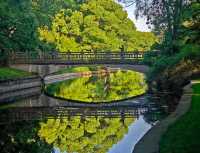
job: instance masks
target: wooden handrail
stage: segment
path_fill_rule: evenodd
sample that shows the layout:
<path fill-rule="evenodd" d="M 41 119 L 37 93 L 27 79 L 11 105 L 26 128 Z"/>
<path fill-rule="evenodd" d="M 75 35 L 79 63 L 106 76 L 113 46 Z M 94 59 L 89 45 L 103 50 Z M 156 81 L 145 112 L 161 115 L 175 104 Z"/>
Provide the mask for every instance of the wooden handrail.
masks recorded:
<path fill-rule="evenodd" d="M 57 52 L 53 51 L 55 52 L 50 52 L 44 53 L 46 52 L 41 53 L 35 52 L 14 52 L 9 55 L 11 63 L 25 63 L 29 64 L 33 63 L 48 64 L 52 63 L 53 64 L 70 63 L 74 64 L 83 63 L 103 63 L 122 62 L 131 61 L 138 62 L 142 60 L 140 59 L 143 59 L 145 52 L 140 52 L 136 51 L 130 52 L 119 52 L 109 51 L 91 52 L 87 51 L 81 52 Z"/>

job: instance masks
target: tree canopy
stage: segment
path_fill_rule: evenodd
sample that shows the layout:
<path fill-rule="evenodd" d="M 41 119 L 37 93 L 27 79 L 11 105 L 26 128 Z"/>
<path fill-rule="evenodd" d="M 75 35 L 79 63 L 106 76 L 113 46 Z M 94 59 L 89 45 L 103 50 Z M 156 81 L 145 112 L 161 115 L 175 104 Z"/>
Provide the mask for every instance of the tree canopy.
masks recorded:
<path fill-rule="evenodd" d="M 39 50 L 45 50 L 47 51 L 54 47 L 54 46 L 46 44 L 42 42 L 37 38 L 39 38 L 38 31 L 38 27 L 45 24 L 50 25 L 51 21 L 53 17 L 56 12 L 63 8 L 69 7 L 73 9 L 77 8 L 80 3 L 76 3 L 76 0 L 69 0 L 71 1 L 65 0 L 24 0 L 6 0 L 4 1 L 0 1 L 0 58 L 0 64 L 2 64 L 2 61 L 6 61 L 6 54 L 11 51 L 13 52 L 18 51 L 23 52 L 27 51 L 36 52 Z"/>
<path fill-rule="evenodd" d="M 46 42 L 54 44 L 58 50 L 62 52 L 71 51 L 82 51 L 86 50 L 93 51 L 118 51 L 122 49 L 122 48 L 128 51 L 135 51 L 133 50 L 142 51 L 149 50 L 152 44 L 155 44 L 156 38 L 152 33 L 142 32 L 136 31 L 136 28 L 134 24 L 128 17 L 127 12 L 124 11 L 121 5 L 118 4 L 112 0 L 90 0 L 82 4 L 79 9 L 74 10 L 70 9 L 63 9 L 55 15 L 50 29 L 48 26 L 43 26 L 39 28 L 40 38 L 41 40 L 45 40 Z"/>
<path fill-rule="evenodd" d="M 36 31 L 38 26 L 38 23 L 35 17 L 35 15 L 31 10 L 31 1 L 25 1 L 21 0 L 17 1 L 11 0 L 7 0 L 5 1 L 1 1 L 0 4 L 0 30 L 1 28 L 0 35 L 0 50 L 7 50 L 5 51 L 12 50 L 20 51 L 29 50 L 33 50 L 38 42 L 39 44 L 38 40 Z"/>

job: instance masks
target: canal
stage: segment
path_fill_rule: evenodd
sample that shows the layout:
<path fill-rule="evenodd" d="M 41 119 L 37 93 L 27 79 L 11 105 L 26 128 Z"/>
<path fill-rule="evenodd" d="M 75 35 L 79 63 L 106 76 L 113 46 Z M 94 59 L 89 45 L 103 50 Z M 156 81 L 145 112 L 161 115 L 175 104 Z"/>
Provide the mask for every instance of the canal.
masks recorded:
<path fill-rule="evenodd" d="M 2 153 L 10 152 L 21 153 L 132 153 L 135 145 L 154 125 L 164 118 L 170 109 L 163 102 L 168 96 L 150 94 L 147 92 L 148 86 L 146 83 L 144 74 L 130 70 L 124 69 L 109 69 L 105 67 L 92 68 L 83 67 L 81 68 L 60 70 L 57 72 L 49 75 L 48 78 L 54 78 L 67 73 L 74 73 L 79 74 L 72 77 L 64 77 L 64 79 L 45 84 L 40 88 L 33 88 L 17 91 L 0 96 L 5 98 L 1 98 L 0 113 L 0 145 Z M 157 105 L 161 100 L 163 105 Z"/>

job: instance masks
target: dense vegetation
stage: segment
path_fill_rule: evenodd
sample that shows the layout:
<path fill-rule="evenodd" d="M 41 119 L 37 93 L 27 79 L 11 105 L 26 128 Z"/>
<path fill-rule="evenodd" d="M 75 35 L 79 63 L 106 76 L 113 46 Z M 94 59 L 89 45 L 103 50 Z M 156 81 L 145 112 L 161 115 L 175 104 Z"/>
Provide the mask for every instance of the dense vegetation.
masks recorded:
<path fill-rule="evenodd" d="M 197 84 L 193 85 L 193 91 L 192 102 L 190 110 L 168 129 L 168 131 L 164 134 L 160 143 L 160 153 L 196 153 L 200 152 L 199 144 L 200 130 L 200 117 L 199 119 L 200 111 L 200 84 Z"/>
<path fill-rule="evenodd" d="M 152 67 L 148 77 L 148 80 L 154 84 L 156 89 L 163 90 L 175 90 L 182 87 L 187 80 L 189 80 L 192 75 L 196 73 L 200 73 L 200 39 L 199 35 L 200 27 L 200 3 L 196 0 L 191 1 L 183 0 L 149 0 L 145 1 L 129 0 L 123 0 L 127 5 L 136 4 L 136 16 L 145 16 L 147 19 L 147 23 L 149 26 L 153 26 L 152 29 L 158 36 L 160 39 L 159 43 L 154 45 L 154 49 L 158 49 L 160 52 L 157 54 L 151 52 L 146 55 L 145 62 L 151 65 Z"/>
<path fill-rule="evenodd" d="M 1 124 L 0 126 L 1 130 L 0 135 L 0 143 L 1 153 L 51 153 L 52 149 L 53 149 L 52 145 L 50 145 L 41 140 L 39 136 L 37 135 L 38 129 L 39 131 L 38 121 L 32 121 L 30 122 L 24 121 L 20 122 L 15 122 L 11 124 Z M 4 113 L 6 112 L 2 111 L 0 113 Z"/>
<path fill-rule="evenodd" d="M 173 46 L 176 50 L 175 49 L 175 53 L 168 55 L 170 54 L 163 53 L 160 58 L 159 56 L 156 60 L 157 60 L 152 70 L 152 73 L 154 76 L 167 69 L 172 69 L 172 68 L 177 66 L 180 62 L 182 64 L 186 64 L 191 62 L 193 64 L 193 68 L 191 66 L 191 71 L 195 66 L 199 66 L 196 64 L 200 64 L 198 62 L 200 59 L 200 41 L 199 34 L 200 14 L 199 16 L 200 4 L 198 3 L 193 3 L 190 5 L 185 7 L 183 12 L 182 15 L 181 21 L 176 40 L 174 40 L 173 45 Z M 163 47 L 165 46 L 161 46 L 159 47 Z"/>
<path fill-rule="evenodd" d="M 47 45 L 39 40 L 38 27 L 39 27 L 45 24 L 50 25 L 52 18 L 56 12 L 63 8 L 69 7 L 74 8 L 78 7 L 79 3 L 74 0 L 69 0 L 71 1 L 65 0 L 27 0 L 7 0 L 3 1 L 0 1 L 0 30 L 1 28 L 0 35 L 0 65 L 7 64 L 7 54 L 10 52 L 20 51 L 23 52 L 27 51 L 32 52 L 46 51 L 51 50 L 55 46 Z"/>
<path fill-rule="evenodd" d="M 48 144 L 60 149 L 61 153 L 66 151 L 68 152 L 89 153 L 105 153 L 115 144 L 122 139 L 124 134 L 128 132 L 128 127 L 133 121 L 134 123 L 134 118 L 125 118 L 123 122 L 122 122 L 121 118 L 108 118 L 98 117 L 82 118 L 79 116 L 74 116 L 69 119 L 65 118 L 49 119 L 45 122 L 41 122 L 40 125 L 41 127 L 38 132 L 39 137 L 47 142 Z"/>
<path fill-rule="evenodd" d="M 151 83 L 150 87 L 154 89 L 153 91 L 159 90 L 160 91 L 170 91 L 176 92 L 182 88 L 194 75 L 199 76 L 200 74 L 200 8 L 200 4 L 198 0 L 186 1 L 188 0 L 152 0 L 146 1 L 124 0 L 128 6 L 136 2 L 136 16 L 147 16 L 147 23 L 154 26 L 153 31 L 157 33 L 161 39 L 160 40 L 159 44 L 154 45 L 154 48 L 160 50 L 159 54 L 151 53 L 147 54 L 144 61 L 151 66 L 151 70 L 148 76 L 149 83 Z M 200 106 L 200 96 L 199 98 L 200 89 L 198 84 L 193 87 L 195 94 L 192 99 L 192 105 L 188 113 L 185 115 L 173 125 L 169 129 L 162 139 L 160 145 L 160 153 L 195 153 L 200 152 L 199 145 L 199 136 L 200 126 L 199 122 Z"/>
<path fill-rule="evenodd" d="M 147 89 L 147 85 L 145 83 L 144 75 L 140 73 L 132 71 L 124 71 L 124 72 L 119 70 L 118 72 L 108 74 L 106 73 L 97 75 L 97 76 L 88 77 L 84 77 L 72 79 L 56 83 L 51 84 L 46 86 L 46 92 L 50 95 L 61 98 L 79 101 L 84 102 L 108 102 L 118 100 L 120 100 L 144 94 Z"/>
<path fill-rule="evenodd" d="M 128 51 L 145 51 L 149 50 L 153 43 L 155 42 L 156 38 L 152 33 L 138 32 L 135 27 L 134 23 L 129 19 L 127 14 L 120 5 L 116 3 L 112 0 L 91 0 L 81 5 L 79 10 L 72 11 L 71 9 L 63 9 L 58 13 L 55 16 L 52 22 L 52 25 L 50 29 L 45 26 L 39 29 L 41 39 L 51 43 L 55 44 L 57 49 L 62 52 L 71 51 L 82 51 L 86 50 L 93 51 L 119 51 L 123 48 Z"/>
<path fill-rule="evenodd" d="M 0 2 L 0 65 L 6 64 L 7 60 L 7 53 L 17 51 L 38 53 L 42 51 L 48 51 L 56 49 L 61 52 L 74 51 L 111 51 L 118 51 L 123 50 L 128 51 L 132 51 L 136 50 L 141 51 L 149 50 L 153 43 L 153 49 L 160 50 L 159 54 L 150 52 L 146 55 L 145 62 L 152 66 L 148 78 L 149 82 L 158 90 L 165 90 L 176 91 L 182 87 L 194 74 L 200 74 L 200 5 L 198 0 L 118 0 L 127 3 L 127 5 L 136 4 L 136 16 L 147 16 L 147 24 L 153 25 L 152 31 L 161 38 L 158 43 L 154 44 L 156 39 L 153 33 L 145 33 L 136 31 L 135 25 L 130 21 L 120 5 L 111 0 L 88 0 L 79 2 L 75 0 L 6 0 Z M 120 130 L 124 130 L 123 126 L 118 121 L 110 127 L 106 121 L 102 121 L 104 124 L 97 123 L 97 129 L 92 127 L 97 120 L 89 122 L 86 130 L 77 127 L 82 127 L 83 125 L 80 119 L 73 121 L 70 125 L 59 128 L 59 124 L 67 121 L 56 119 L 51 119 L 45 123 L 41 123 L 41 128 L 38 135 L 48 143 L 59 147 L 62 151 L 66 149 L 67 143 L 74 147 L 80 148 L 86 145 L 91 153 L 94 149 L 107 149 L 110 144 L 120 135 Z M 191 110 L 169 129 L 161 142 L 160 151 L 164 153 L 174 152 L 181 153 L 194 153 L 199 152 L 199 103 L 199 95 L 193 95 Z M 88 94 L 84 91 L 97 95 L 89 95 L 89 98 L 97 99 L 106 97 L 119 98 L 115 95 L 129 95 L 124 88 L 120 86 L 123 81 L 127 88 L 133 89 L 135 85 L 131 85 L 128 79 L 119 73 L 120 79 L 119 81 L 115 75 L 100 82 L 97 81 L 97 87 L 91 84 L 86 88 L 80 88 L 81 83 L 84 85 L 90 81 L 94 81 L 87 78 L 82 78 L 74 80 L 75 84 L 71 89 L 65 89 L 66 85 L 63 85 L 62 90 L 67 92 L 71 96 L 83 94 L 88 98 Z M 21 131 L 21 135 L 15 138 L 9 131 L 12 126 L 4 128 L 5 132 L 1 132 L 1 137 L 5 137 L 13 147 L 7 147 L 4 143 L 0 143 L 5 152 L 15 152 L 15 149 L 25 149 L 30 150 L 29 145 L 23 144 L 32 144 L 36 146 L 36 153 L 39 146 L 44 144 L 41 141 L 35 144 L 35 140 L 23 138 L 29 134 L 36 133 L 35 131 L 30 131 L 25 134 Z M 7 69 L 3 69 L 0 75 L 4 79 L 15 76 L 27 75 L 20 72 L 12 71 L 8 73 Z M 100 135 L 99 141 L 107 146 L 100 148 L 89 139 L 96 138 L 96 131 L 103 131 L 104 135 Z M 108 94 L 104 91 L 111 88 L 105 84 L 111 81 L 118 86 L 112 89 L 115 94 Z M 50 93 L 58 91 L 57 96 L 61 92 L 56 84 Z M 68 130 L 74 130 L 73 128 L 79 132 L 69 137 Z M 80 141 L 84 140 L 83 146 L 76 145 L 76 137 Z M 199 92 L 199 85 L 195 85 L 194 92 Z M 114 131 L 117 135 L 108 135 Z M 134 76 L 130 75 L 131 80 L 135 80 Z M 50 148 L 46 143 L 45 145 L 48 151 Z M 59 136 L 57 130 L 63 134 Z M 19 128 L 13 130 L 24 130 Z M 71 85 L 71 81 L 66 83 Z M 58 125 L 55 130 L 54 125 Z M 69 142 L 63 140 L 71 140 Z M 83 134 L 83 139 L 80 138 Z"/>
<path fill-rule="evenodd" d="M 200 39 L 199 34 L 200 28 L 199 23 L 200 25 L 200 3 L 193 1 L 193 2 L 186 4 L 181 7 L 181 11 L 179 13 L 179 22 L 176 23 L 172 22 L 172 23 L 176 24 L 174 31 L 175 33 L 173 38 L 168 29 L 164 31 L 163 39 L 160 44 L 154 46 L 161 51 L 159 57 L 151 56 L 154 54 L 149 54 L 145 60 L 148 63 L 153 66 L 152 67 L 148 78 L 150 82 L 157 82 L 156 88 L 162 90 L 176 90 L 181 87 L 195 74 L 200 74 Z M 169 41 L 171 44 L 169 45 Z M 176 9 L 176 7 L 173 8 Z"/>
<path fill-rule="evenodd" d="M 134 23 L 127 17 L 127 13 L 123 10 L 121 6 L 112 0 L 92 0 L 88 1 L 80 0 L 29 0 L 6 0 L 0 2 L 0 64 L 7 64 L 7 53 L 17 51 L 26 52 L 34 52 L 39 53 L 43 51 L 57 50 L 62 52 L 67 51 L 82 51 L 86 50 L 95 51 L 103 50 L 114 51 L 125 50 L 132 51 L 136 50 L 143 51 L 149 50 L 151 45 L 157 40 L 153 33 L 149 33 L 136 31 Z M 47 43 L 40 40 L 46 40 Z"/>

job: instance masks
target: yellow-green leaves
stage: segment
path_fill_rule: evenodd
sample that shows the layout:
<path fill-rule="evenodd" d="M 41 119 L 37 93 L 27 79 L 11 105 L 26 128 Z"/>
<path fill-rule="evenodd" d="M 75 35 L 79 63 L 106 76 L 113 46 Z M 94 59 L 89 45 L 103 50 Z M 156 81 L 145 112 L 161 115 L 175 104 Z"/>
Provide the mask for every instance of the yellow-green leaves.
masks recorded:
<path fill-rule="evenodd" d="M 47 93 L 48 93 L 53 96 L 65 99 L 74 100 L 78 101 L 91 103 L 92 102 L 98 103 L 101 102 L 109 102 L 117 100 L 120 100 L 140 95 L 145 93 L 147 89 L 147 84 L 146 86 L 144 75 L 140 73 L 132 71 L 116 71 L 118 72 L 108 74 L 106 75 L 99 74 L 99 76 L 85 77 L 77 78 L 64 81 L 53 84 L 48 85 L 46 89 Z"/>
<path fill-rule="evenodd" d="M 137 32 L 134 23 L 128 18 L 127 14 L 120 5 L 116 3 L 112 0 L 91 0 L 86 2 L 81 5 L 79 10 L 74 11 L 69 9 L 63 9 L 58 12 L 53 19 L 52 24 L 50 29 L 43 27 L 39 28 L 40 38 L 41 40 L 45 40 L 46 42 L 54 44 L 58 50 L 62 52 L 73 51 L 82 51 L 86 50 L 97 51 L 103 51 L 107 50 L 112 51 L 120 51 L 123 45 L 129 51 L 138 50 L 140 51 L 149 50 L 151 45 L 155 42 L 156 39 L 154 35 L 150 34 L 147 37 L 145 33 Z M 154 41 L 143 41 L 151 39 Z M 139 35 L 141 37 L 136 37 Z"/>
<path fill-rule="evenodd" d="M 59 148 L 62 153 L 65 152 L 72 153 L 76 152 L 81 153 L 106 153 L 112 145 L 117 143 L 121 139 L 122 139 L 124 134 L 128 132 L 128 126 L 134 122 L 134 118 L 125 118 L 123 123 L 120 117 L 119 118 L 115 118 L 93 117 L 83 118 L 79 116 L 74 116 L 69 119 L 67 118 L 47 119 L 47 121 L 40 123 L 40 128 L 38 132 L 38 135 L 41 139 L 57 148 Z"/>

